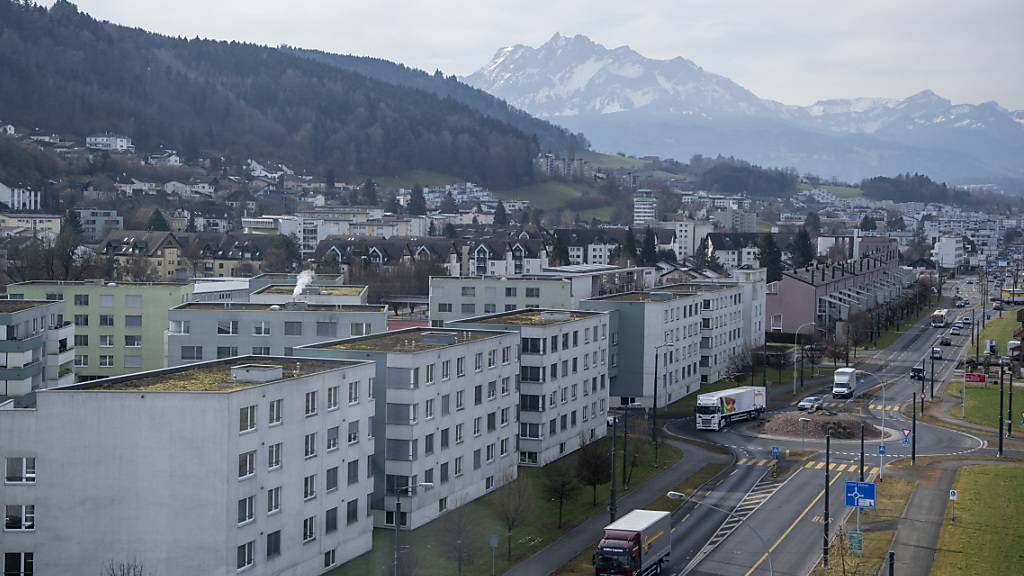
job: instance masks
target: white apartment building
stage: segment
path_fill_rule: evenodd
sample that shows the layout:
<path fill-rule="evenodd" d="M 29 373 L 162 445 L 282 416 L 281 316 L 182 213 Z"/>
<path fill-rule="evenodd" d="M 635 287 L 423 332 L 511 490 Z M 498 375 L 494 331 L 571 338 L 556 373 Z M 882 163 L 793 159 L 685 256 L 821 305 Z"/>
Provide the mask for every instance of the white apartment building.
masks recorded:
<path fill-rule="evenodd" d="M 75 355 L 75 326 L 63 320 L 63 303 L 58 301 L 38 300 L 12 300 L 2 299 L 0 303 L 0 398 L 22 396 L 34 391 L 74 383 L 73 363 Z"/>
<path fill-rule="evenodd" d="M 700 386 L 701 296 L 696 293 L 657 291 L 623 293 L 589 299 L 581 302 L 582 309 L 610 312 L 609 377 L 609 393 L 613 401 L 623 405 L 638 402 L 645 406 L 664 406 L 698 390 Z"/>
<path fill-rule="evenodd" d="M 116 210 L 106 209 L 87 208 L 76 210 L 85 238 L 91 241 L 98 241 L 103 239 L 110 230 L 120 230 L 124 228 L 123 221 L 123 217 L 119 216 Z"/>
<path fill-rule="evenodd" d="M 41 192 L 33 189 L 27 186 L 19 185 L 9 186 L 0 182 L 0 201 L 12 210 L 39 210 L 41 207 Z"/>
<path fill-rule="evenodd" d="M 967 264 L 967 259 L 962 236 L 958 234 L 946 235 L 937 238 L 933 246 L 932 253 L 932 258 L 940 268 L 954 270 Z"/>
<path fill-rule="evenodd" d="M 653 224 L 657 218 L 657 198 L 654 190 L 646 189 L 640 189 L 635 192 L 633 196 L 633 226 L 645 226 Z"/>
<path fill-rule="evenodd" d="M 609 319 L 606 313 L 584 311 L 527 309 L 471 318 L 452 323 L 449 327 L 519 331 L 521 340 L 519 407 L 519 464 L 529 466 L 543 466 L 607 435 L 606 414 L 609 395 L 607 382 L 608 368 Z"/>
<path fill-rule="evenodd" d="M 0 499 L 6 518 L 0 548 L 7 574 L 100 574 L 109 562 L 138 561 L 151 574 L 199 574 L 203 576 L 321 574 L 371 549 L 372 524 L 370 513 L 373 400 L 366 395 L 374 375 L 373 363 L 264 357 L 241 357 L 88 382 L 39 392 L 33 406 L 15 407 L 13 400 L 0 404 L 0 454 L 6 473 Z"/>
<path fill-rule="evenodd" d="M 517 378 L 521 369 L 518 354 L 519 334 L 514 332 L 412 328 L 387 333 L 304 346 L 294 349 L 295 356 L 376 361 L 376 381 L 373 392 L 376 401 L 373 514 L 376 527 L 394 527 L 397 500 L 401 499 L 400 526 L 414 529 L 517 478 Z M 417 488 L 420 483 L 431 483 L 433 488 Z"/>
<path fill-rule="evenodd" d="M 714 231 L 714 224 L 709 221 L 696 220 L 687 218 L 679 218 L 672 221 L 660 222 L 657 227 L 674 230 L 675 234 L 675 243 L 672 247 L 676 254 L 677 259 L 681 261 L 685 258 L 693 256 L 700 245 L 708 234 Z"/>
<path fill-rule="evenodd" d="M 90 135 L 86 139 L 86 148 L 91 149 L 123 152 L 128 151 L 135 151 L 131 138 L 118 134 L 107 132 L 106 133 Z"/>
<path fill-rule="evenodd" d="M 743 291 L 738 285 L 699 283 L 685 283 L 664 287 L 665 290 L 684 292 L 698 295 L 701 299 L 700 316 L 700 358 L 699 363 L 701 384 L 714 383 L 732 374 L 736 368 L 745 367 L 744 361 L 748 361 L 750 348 L 746 346 L 745 331 L 744 314 Z"/>

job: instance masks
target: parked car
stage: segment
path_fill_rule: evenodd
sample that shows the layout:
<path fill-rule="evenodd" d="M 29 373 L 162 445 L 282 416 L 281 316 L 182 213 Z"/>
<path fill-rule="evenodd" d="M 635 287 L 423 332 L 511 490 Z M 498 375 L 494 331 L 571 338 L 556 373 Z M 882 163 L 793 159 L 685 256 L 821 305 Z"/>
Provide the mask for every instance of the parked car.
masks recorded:
<path fill-rule="evenodd" d="M 815 396 L 810 396 L 803 399 L 798 403 L 797 408 L 802 411 L 807 410 L 818 409 L 822 407 L 822 401 L 821 397 Z"/>

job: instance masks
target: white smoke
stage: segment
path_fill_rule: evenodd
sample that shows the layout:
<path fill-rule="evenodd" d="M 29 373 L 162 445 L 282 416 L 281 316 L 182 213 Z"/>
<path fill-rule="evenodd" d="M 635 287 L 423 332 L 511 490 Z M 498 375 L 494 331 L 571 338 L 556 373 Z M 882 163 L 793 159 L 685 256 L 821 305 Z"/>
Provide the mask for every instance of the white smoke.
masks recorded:
<path fill-rule="evenodd" d="M 311 283 L 314 278 L 314 272 L 311 270 L 304 270 L 299 275 L 296 282 L 296 285 L 293 291 L 293 300 L 301 296 L 305 288 Z"/>

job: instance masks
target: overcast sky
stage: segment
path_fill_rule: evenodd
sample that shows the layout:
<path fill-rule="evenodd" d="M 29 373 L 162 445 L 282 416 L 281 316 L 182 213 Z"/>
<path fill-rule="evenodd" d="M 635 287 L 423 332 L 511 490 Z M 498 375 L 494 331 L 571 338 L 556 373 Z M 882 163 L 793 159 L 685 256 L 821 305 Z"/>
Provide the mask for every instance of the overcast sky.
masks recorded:
<path fill-rule="evenodd" d="M 76 0 L 80 8 L 98 18 L 166 34 L 239 40 L 271 45 L 286 44 L 335 52 L 374 56 L 433 71 L 465 75 L 484 65 L 499 47 L 514 44 L 540 45 L 556 32 L 567 35 L 584 34 L 609 47 L 627 45 L 652 59 L 682 56 L 715 73 L 725 75 L 759 95 L 789 104 L 809 104 L 819 99 L 860 96 L 904 97 L 928 88 L 955 102 L 977 103 L 993 99 L 1009 109 L 1024 109 L 1024 0 L 633 0 L 622 2 L 583 0 L 220 0 Z"/>

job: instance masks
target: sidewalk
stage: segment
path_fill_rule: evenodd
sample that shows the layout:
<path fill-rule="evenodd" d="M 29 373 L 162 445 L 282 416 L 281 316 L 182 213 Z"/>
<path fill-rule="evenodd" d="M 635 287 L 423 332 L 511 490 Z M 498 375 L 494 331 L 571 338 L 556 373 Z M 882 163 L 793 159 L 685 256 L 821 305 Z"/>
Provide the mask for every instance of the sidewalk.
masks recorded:
<path fill-rule="evenodd" d="M 600 540 L 603 528 L 610 522 L 607 510 L 603 509 L 580 524 L 564 533 L 561 537 L 543 549 L 515 565 L 505 573 L 505 576 L 540 576 L 550 574 L 575 558 L 595 544 Z M 619 517 L 637 508 L 642 508 L 658 497 L 662 496 L 680 482 L 695 473 L 708 463 L 728 460 L 727 456 L 709 451 L 695 445 L 667 439 L 664 441 L 679 447 L 683 452 L 683 458 L 663 473 L 632 489 L 624 496 L 619 498 L 617 504 Z"/>
<path fill-rule="evenodd" d="M 967 430 L 987 442 L 989 447 L 993 447 L 998 442 L 997 432 L 994 426 L 986 426 L 951 416 L 949 410 L 960 406 L 960 394 L 946 394 L 948 381 L 939 388 L 939 402 L 931 402 L 926 405 L 925 415 L 938 421 L 943 424 L 949 424 L 955 429 Z M 1024 428 L 1018 427 L 1019 421 L 1015 421 L 1013 429 L 1014 438 L 1004 438 L 1004 448 L 1024 449 Z"/>
<path fill-rule="evenodd" d="M 891 547 L 895 554 L 896 573 L 903 575 L 915 575 L 926 576 L 930 573 L 935 554 L 948 500 L 949 489 L 952 487 L 957 469 L 968 464 L 960 462 L 942 462 L 931 465 L 936 467 L 917 475 L 918 484 L 909 500 L 903 516 L 898 522 Z"/>

